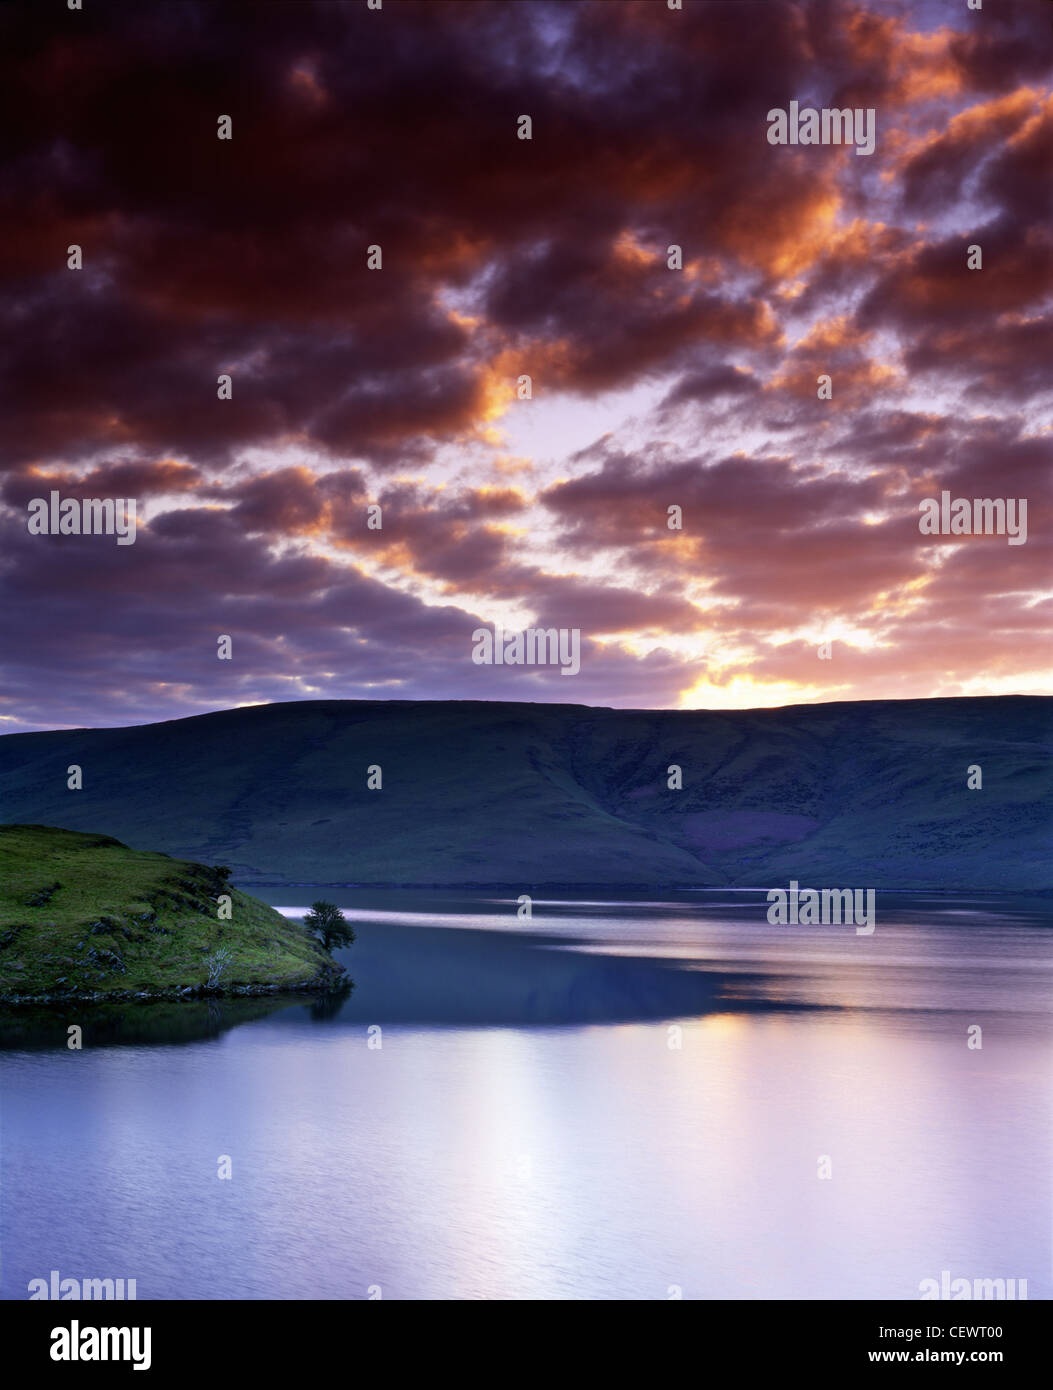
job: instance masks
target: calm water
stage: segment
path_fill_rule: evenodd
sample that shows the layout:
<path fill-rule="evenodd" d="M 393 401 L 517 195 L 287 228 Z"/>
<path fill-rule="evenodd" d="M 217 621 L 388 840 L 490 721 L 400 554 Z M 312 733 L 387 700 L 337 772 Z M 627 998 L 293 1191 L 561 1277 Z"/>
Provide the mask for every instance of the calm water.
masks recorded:
<path fill-rule="evenodd" d="M 97 1044 L 67 1052 L 64 1021 L 38 1020 L 0 1060 L 0 1293 L 23 1299 L 34 1276 L 136 1277 L 140 1298 L 364 1298 L 378 1285 L 385 1298 L 660 1298 L 677 1285 L 685 1298 L 917 1298 L 923 1278 L 1027 1278 L 1030 1298 L 1051 1297 L 1050 922 L 1034 903 L 879 895 L 877 932 L 865 938 L 844 927 L 768 927 L 761 893 L 692 893 L 667 902 L 535 901 L 533 921 L 518 921 L 509 899 L 285 888 L 257 894 L 293 913 L 322 892 L 349 910 L 360 940 L 343 958 L 356 980 L 350 997 L 327 1010 L 307 1003 L 132 1009 L 100 1026 Z M 969 1026 L 982 1027 L 982 1050 L 966 1047 Z M 230 1156 L 233 1178 L 217 1179 L 220 1155 Z"/>

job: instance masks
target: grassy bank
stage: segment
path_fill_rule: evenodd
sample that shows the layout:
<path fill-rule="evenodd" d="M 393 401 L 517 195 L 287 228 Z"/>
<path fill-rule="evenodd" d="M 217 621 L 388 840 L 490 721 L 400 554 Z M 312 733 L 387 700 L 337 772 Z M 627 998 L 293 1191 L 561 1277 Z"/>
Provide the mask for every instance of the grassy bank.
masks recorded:
<path fill-rule="evenodd" d="M 192 996 L 197 993 L 247 995 L 282 990 L 333 988 L 346 975 L 305 929 L 254 898 L 228 886 L 225 870 L 154 853 L 133 850 L 113 838 L 41 826 L 0 825 L 0 1001 L 8 1003 Z M 229 920 L 221 920 L 219 898 L 226 893 L 231 899 Z"/>

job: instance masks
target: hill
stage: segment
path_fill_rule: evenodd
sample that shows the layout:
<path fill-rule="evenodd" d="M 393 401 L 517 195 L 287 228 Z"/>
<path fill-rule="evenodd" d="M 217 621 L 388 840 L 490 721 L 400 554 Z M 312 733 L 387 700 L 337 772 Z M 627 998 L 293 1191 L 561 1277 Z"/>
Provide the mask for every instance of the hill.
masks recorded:
<path fill-rule="evenodd" d="M 1007 697 L 843 703 L 745 711 L 638 711 L 527 703 L 364 701 L 296 702 L 244 708 L 140 727 L 0 736 L 0 804 L 8 818 L 97 830 L 186 857 L 229 864 L 240 882 L 509 885 L 776 885 L 795 878 L 813 885 L 965 889 L 1037 889 L 1051 884 L 1051 698 Z M 83 769 L 83 791 L 67 790 L 67 769 L 75 763 Z M 682 767 L 683 790 L 669 790 L 667 768 Z M 967 789 L 967 769 L 982 768 L 982 790 Z M 382 789 L 368 789 L 367 771 L 380 766 Z"/>
<path fill-rule="evenodd" d="M 131 849 L 112 838 L 35 825 L 0 826 L 0 1000 L 11 1002 L 172 997 L 209 988 L 216 993 L 250 994 L 307 987 L 328 988 L 343 973 L 306 931 L 268 906 L 228 886 L 225 870 Z M 219 951 L 230 953 L 217 979 L 209 986 L 210 966 Z M 219 920 L 217 899 L 222 893 L 232 896 L 230 920 Z"/>

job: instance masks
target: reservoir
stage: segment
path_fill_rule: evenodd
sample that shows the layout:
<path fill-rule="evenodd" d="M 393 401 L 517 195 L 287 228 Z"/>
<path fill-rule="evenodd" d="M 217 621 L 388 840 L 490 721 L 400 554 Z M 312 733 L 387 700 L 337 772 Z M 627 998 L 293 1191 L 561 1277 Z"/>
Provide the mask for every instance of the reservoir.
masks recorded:
<path fill-rule="evenodd" d="M 37 1018 L 0 1053 L 0 1295 L 16 1300 L 53 1269 L 79 1280 L 117 1273 L 137 1281 L 138 1298 L 633 1298 L 919 1298 L 925 1280 L 1026 1280 L 1029 1299 L 1051 1297 L 1050 918 L 1041 899 L 877 893 L 876 928 L 769 925 L 764 890 L 696 891 L 624 898 L 534 896 L 532 919 L 517 916 L 517 893 L 250 887 L 292 917 L 323 896 L 345 908 L 359 939 L 341 958 L 355 981 L 344 1000 L 251 1000 L 133 1007 L 70 1052 L 63 1024 Z"/>

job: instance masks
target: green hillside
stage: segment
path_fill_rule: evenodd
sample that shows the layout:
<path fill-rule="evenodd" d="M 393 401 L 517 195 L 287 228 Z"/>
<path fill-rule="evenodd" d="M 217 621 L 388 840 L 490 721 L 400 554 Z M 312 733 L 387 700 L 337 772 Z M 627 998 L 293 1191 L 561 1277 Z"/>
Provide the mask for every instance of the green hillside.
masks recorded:
<path fill-rule="evenodd" d="M 0 1001 L 165 997 L 208 988 L 224 993 L 250 994 L 273 990 L 331 986 L 342 972 L 304 929 L 257 900 L 228 886 L 224 870 L 130 849 L 113 838 L 35 825 L 0 826 Z M 209 964 L 220 950 L 230 955 L 215 983 L 209 987 Z M 232 899 L 230 920 L 219 920 L 217 898 L 227 892 Z"/>
<path fill-rule="evenodd" d="M 1053 883 L 1049 852 L 1053 797 L 1050 698 L 1010 697 L 844 703 L 746 711 L 631 711 L 564 705 L 469 702 L 298 702 L 245 708 L 136 728 L 0 736 L 0 803 L 7 818 L 97 830 L 188 858 L 229 864 L 239 882 L 531 885 L 771 885 L 797 878 L 826 886 L 1036 889 Z M 683 790 L 669 790 L 666 770 L 674 763 L 683 769 Z M 83 791 L 67 790 L 67 768 L 83 769 Z M 982 767 L 982 790 L 967 789 L 967 768 Z M 367 769 L 382 767 L 382 790 L 367 789 Z"/>

